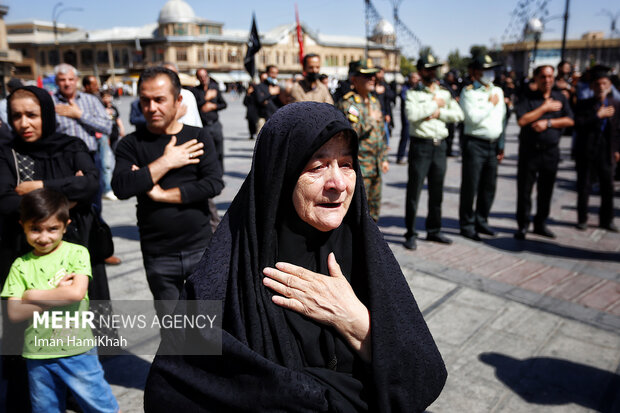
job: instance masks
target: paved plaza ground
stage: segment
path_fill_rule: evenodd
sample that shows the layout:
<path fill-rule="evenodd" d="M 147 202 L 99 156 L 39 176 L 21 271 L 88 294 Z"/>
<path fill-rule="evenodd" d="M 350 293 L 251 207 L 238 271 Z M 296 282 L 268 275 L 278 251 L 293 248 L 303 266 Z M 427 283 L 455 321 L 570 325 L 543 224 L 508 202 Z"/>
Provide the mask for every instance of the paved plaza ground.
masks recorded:
<path fill-rule="evenodd" d="M 428 412 L 557 412 L 620 411 L 620 235 L 596 228 L 598 197 L 593 196 L 589 229 L 582 232 L 575 229 L 576 201 L 574 164 L 569 158 L 570 138 L 563 139 L 561 164 L 553 199 L 550 227 L 558 236 L 554 241 L 528 233 L 526 241 L 515 241 L 512 236 L 515 229 L 517 127 L 513 117 L 507 132 L 506 158 L 500 167 L 497 195 L 489 222 L 499 233 L 478 243 L 458 236 L 458 205 L 461 163 L 458 157 L 449 158 L 443 208 L 445 233 L 455 242 L 449 246 L 419 240 L 417 252 L 403 248 L 405 191 L 407 180 L 407 166 L 393 163 L 385 179 L 380 227 L 399 262 L 445 360 L 449 374 L 445 389 Z M 122 265 L 107 269 L 113 299 L 147 299 L 151 297 L 145 278 L 136 227 L 135 199 L 124 201 L 104 201 L 104 216 L 113 229 L 117 255 L 123 259 Z M 225 94 L 229 107 L 220 114 L 225 136 L 225 190 L 214 200 L 223 215 L 250 169 L 254 143 L 248 137 L 244 106 L 239 98 Z M 104 362 L 106 373 L 124 412 L 142 411 L 142 391 L 151 358 L 128 355 L 111 358 Z M 423 236 L 427 197 L 424 190 L 416 226 Z M 123 98 L 119 103 L 124 123 L 128 126 L 129 98 Z M 401 126 L 397 123 L 390 157 L 393 162 Z M 619 202 L 616 196 L 616 218 L 620 213 Z"/>

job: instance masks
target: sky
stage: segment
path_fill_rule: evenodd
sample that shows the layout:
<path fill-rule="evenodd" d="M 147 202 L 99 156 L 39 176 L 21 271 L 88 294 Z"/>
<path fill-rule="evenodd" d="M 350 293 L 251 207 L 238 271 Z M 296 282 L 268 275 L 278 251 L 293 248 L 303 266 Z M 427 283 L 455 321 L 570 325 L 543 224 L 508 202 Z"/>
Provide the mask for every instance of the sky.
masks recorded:
<path fill-rule="evenodd" d="M 532 5 L 527 9 L 532 13 L 538 13 L 540 3 L 547 2 L 548 15 L 543 39 L 560 39 L 562 35 L 563 13 L 566 0 L 447 0 L 437 1 L 401 0 L 371 0 L 379 14 L 393 24 L 393 3 L 399 4 L 399 18 L 420 40 L 423 46 L 430 46 L 439 58 L 445 59 L 451 51 L 458 49 L 462 55 L 468 55 L 471 44 L 482 44 L 488 47 L 505 41 L 502 36 L 508 32 L 522 32 L 522 24 L 512 24 L 511 15 L 518 3 L 526 2 Z M 365 36 L 364 0 L 202 0 L 186 0 L 199 17 L 224 23 L 224 28 L 249 30 L 252 12 L 255 12 L 259 31 L 267 31 L 278 25 L 295 22 L 294 6 L 297 2 L 301 21 L 313 30 L 323 34 Z M 167 0 L 64 0 L 59 10 L 66 8 L 82 8 L 82 11 L 66 10 L 60 14 L 58 22 L 90 30 L 122 26 L 140 26 L 157 21 L 158 13 Z M 620 3 L 616 0 L 572 0 L 569 9 L 568 39 L 578 38 L 587 31 L 604 31 L 608 37 L 612 19 L 599 13 L 605 9 L 618 16 L 616 25 L 620 28 Z M 10 6 L 5 22 L 11 22 L 35 19 L 52 21 L 52 12 L 57 0 L 0 0 L 0 4 Z M 417 57 L 416 48 L 408 46 L 405 50 Z"/>

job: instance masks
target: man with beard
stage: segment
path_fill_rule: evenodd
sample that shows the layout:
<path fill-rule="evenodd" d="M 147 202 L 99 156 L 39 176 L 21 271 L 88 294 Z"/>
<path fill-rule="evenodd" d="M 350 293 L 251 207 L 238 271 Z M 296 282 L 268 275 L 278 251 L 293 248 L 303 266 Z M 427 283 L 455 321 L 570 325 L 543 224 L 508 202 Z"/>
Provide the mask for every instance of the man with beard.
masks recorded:
<path fill-rule="evenodd" d="M 177 119 L 177 113 L 182 103 L 181 86 L 177 73 L 162 67 L 150 67 L 142 73 L 138 82 L 140 103 L 146 122 L 146 127 L 140 128 L 120 141 L 116 151 L 116 164 L 112 181 L 113 190 L 121 200 L 137 196 L 137 214 L 143 260 L 148 283 L 155 300 L 156 311 L 159 317 L 172 312 L 173 302 L 177 299 L 186 279 L 198 263 L 212 235 L 207 200 L 219 194 L 223 188 L 222 173 L 212 139 L 203 129 L 182 124 Z"/>
<path fill-rule="evenodd" d="M 413 251 L 417 248 L 415 222 L 419 197 L 426 178 L 428 177 L 428 213 L 426 221 L 427 240 L 451 245 L 451 240 L 441 233 L 441 207 L 443 196 L 443 186 L 446 170 L 446 144 L 445 139 L 448 135 L 447 123 L 459 122 L 463 120 L 463 113 L 458 104 L 447 89 L 441 87 L 436 80 L 436 69 L 442 65 L 431 54 L 421 56 L 416 65 L 422 80 L 421 84 L 414 90 L 410 90 L 407 94 L 406 107 L 407 117 L 410 123 L 410 131 L 411 143 L 409 152 L 408 181 L 406 195 L 406 214 L 405 218 L 406 230 L 404 247 Z"/>
<path fill-rule="evenodd" d="M 382 175 L 390 169 L 387 158 L 387 146 L 384 139 L 385 129 L 381 107 L 376 97 L 372 95 L 375 85 L 375 75 L 378 70 L 370 58 L 350 63 L 351 80 L 354 90 L 344 95 L 337 107 L 345 114 L 359 138 L 359 145 L 358 158 L 363 178 L 371 217 L 377 223 L 380 214 Z"/>
<path fill-rule="evenodd" d="M 518 124 L 521 128 L 519 136 L 519 148 L 517 178 L 517 209 L 516 216 L 518 229 L 514 236 L 518 240 L 524 240 L 530 222 L 531 202 L 531 194 L 535 181 L 537 184 L 537 208 L 534 220 L 534 233 L 550 238 L 555 238 L 555 234 L 548 229 L 545 222 L 549 215 L 552 196 L 560 156 L 559 143 L 563 128 L 574 126 L 573 115 L 566 97 L 559 91 L 553 89 L 554 81 L 554 68 L 548 64 L 536 68 L 533 73 L 536 90 L 526 89 L 516 107 L 516 112 Z"/>
<path fill-rule="evenodd" d="M 594 93 L 594 97 L 579 101 L 575 110 L 577 186 L 578 198 L 577 206 L 578 216 L 577 228 L 584 231 L 587 227 L 588 209 L 588 201 L 591 185 L 594 180 L 598 179 L 600 190 L 601 202 L 599 212 L 599 226 L 613 232 L 618 232 L 618 228 L 613 222 L 614 213 L 613 204 L 613 169 L 620 159 L 620 101 L 614 99 L 611 92 L 611 82 L 608 68 L 602 68 L 592 73 L 591 87 Z"/>
<path fill-rule="evenodd" d="M 306 54 L 303 59 L 303 66 L 304 78 L 298 82 L 294 83 L 290 92 L 291 102 L 312 101 L 332 104 L 334 103 L 330 93 L 326 86 L 320 81 L 320 57 L 315 54 Z"/>

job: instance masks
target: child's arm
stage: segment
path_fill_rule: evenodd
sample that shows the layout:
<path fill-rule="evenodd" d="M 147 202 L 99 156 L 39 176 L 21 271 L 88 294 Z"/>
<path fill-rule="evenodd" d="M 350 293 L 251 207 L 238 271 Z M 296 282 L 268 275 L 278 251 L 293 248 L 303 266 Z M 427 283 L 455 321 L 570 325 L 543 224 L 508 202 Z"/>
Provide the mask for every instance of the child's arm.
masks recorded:
<path fill-rule="evenodd" d="M 33 289 L 25 291 L 22 298 L 26 303 L 46 307 L 55 307 L 69 304 L 81 301 L 85 296 L 88 288 L 89 276 L 78 274 L 72 274 L 63 279 L 56 288 L 49 290 L 39 290 Z M 72 278 L 73 282 L 69 285 L 65 282 Z"/>
<path fill-rule="evenodd" d="M 36 304 L 25 303 L 21 298 L 17 297 L 9 297 L 7 304 L 7 310 L 8 316 L 11 322 L 19 322 L 30 319 L 35 312 L 40 312 L 46 309 Z"/>

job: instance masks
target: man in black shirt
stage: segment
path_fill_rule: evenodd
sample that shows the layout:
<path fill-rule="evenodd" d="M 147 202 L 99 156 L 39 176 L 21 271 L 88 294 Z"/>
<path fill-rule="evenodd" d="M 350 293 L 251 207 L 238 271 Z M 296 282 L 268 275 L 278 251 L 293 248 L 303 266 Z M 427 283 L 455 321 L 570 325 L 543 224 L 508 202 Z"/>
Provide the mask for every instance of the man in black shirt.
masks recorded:
<path fill-rule="evenodd" d="M 277 78 L 280 70 L 274 65 L 270 65 L 266 67 L 267 78 L 256 86 L 255 93 L 255 98 L 257 103 L 259 114 L 259 121 L 258 130 L 260 131 L 263 124 L 285 103 L 280 99 L 281 91 Z"/>
<path fill-rule="evenodd" d="M 611 92 L 611 82 L 607 67 L 592 72 L 591 88 L 594 92 L 594 97 L 578 101 L 575 110 L 576 137 L 575 146 L 578 196 L 577 205 L 578 219 L 577 228 L 584 231 L 587 227 L 588 213 L 588 201 L 591 185 L 594 180 L 598 178 L 601 200 L 599 214 L 599 226 L 613 232 L 619 232 L 613 221 L 614 216 L 613 199 L 614 188 L 613 181 L 613 168 L 620 159 L 620 101 L 614 99 Z"/>
<path fill-rule="evenodd" d="M 210 78 L 206 69 L 202 68 L 197 71 L 196 75 L 199 81 L 199 86 L 190 89 L 195 95 L 204 130 L 212 138 L 216 148 L 221 169 L 223 169 L 224 139 L 222 126 L 219 120 L 218 112 L 226 108 L 227 104 L 223 98 L 219 89 L 219 84 Z"/>
<path fill-rule="evenodd" d="M 172 301 L 177 299 L 185 281 L 199 261 L 211 236 L 210 217 L 207 200 L 219 194 L 223 187 L 222 172 L 212 138 L 202 129 L 182 124 L 176 120 L 177 111 L 181 103 L 180 90 L 181 86 L 177 74 L 163 67 L 153 67 L 143 71 L 138 83 L 140 103 L 147 125 L 119 141 L 116 152 L 116 164 L 112 181 L 112 187 L 117 197 L 123 199 L 137 196 L 137 218 L 143 259 L 148 282 L 155 300 L 172 300 L 156 303 L 157 314 L 161 316 L 172 311 Z"/>
<path fill-rule="evenodd" d="M 545 222 L 549 215 L 551 198 L 556 177 L 559 159 L 559 142 L 563 128 L 574 126 L 573 115 L 566 97 L 560 92 L 552 89 L 554 84 L 554 70 L 551 65 L 538 66 L 534 71 L 535 90 L 527 89 L 519 99 L 516 109 L 518 124 L 521 128 L 519 136 L 519 150 L 517 180 L 517 211 L 516 215 L 518 228 L 514 238 L 524 240 L 530 222 L 531 200 L 531 194 L 534 182 L 537 182 L 537 211 L 534 220 L 534 233 L 551 238 L 556 237 L 546 226 Z"/>

